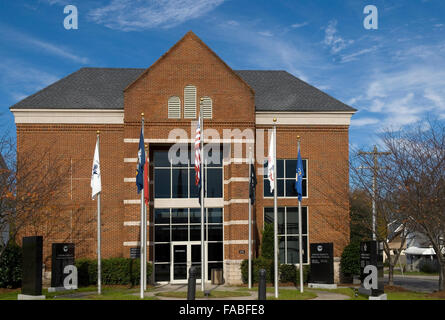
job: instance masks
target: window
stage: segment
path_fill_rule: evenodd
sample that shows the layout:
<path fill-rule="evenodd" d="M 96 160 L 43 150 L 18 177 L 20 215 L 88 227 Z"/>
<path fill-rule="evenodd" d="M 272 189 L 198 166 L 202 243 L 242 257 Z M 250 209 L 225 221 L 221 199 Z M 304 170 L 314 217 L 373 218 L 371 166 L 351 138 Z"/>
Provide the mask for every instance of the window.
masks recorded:
<path fill-rule="evenodd" d="M 168 118 L 174 119 L 178 119 L 181 118 L 181 105 L 180 98 L 175 96 L 174 97 L 170 97 L 168 101 Z"/>
<path fill-rule="evenodd" d="M 277 196 L 282 197 L 297 198 L 297 192 L 295 188 L 295 182 L 297 163 L 297 159 L 277 159 Z M 264 165 L 264 197 L 273 197 L 274 193 L 270 191 L 270 183 L 267 176 L 267 160 Z M 302 182 L 303 193 L 303 197 L 307 197 L 307 160 L 303 159 L 303 166 L 304 174 Z"/>
<path fill-rule="evenodd" d="M 158 199 L 187 199 L 199 197 L 199 190 L 195 183 L 194 153 L 189 148 L 187 163 L 172 164 L 168 156 L 168 149 L 163 150 L 154 150 L 154 197 Z M 219 154 L 219 163 L 215 163 L 211 162 L 204 166 L 206 187 L 205 190 L 206 194 L 206 198 L 223 198 L 223 173 L 222 150 Z M 210 145 L 206 145 L 204 152 L 210 159 L 212 155 L 212 151 L 206 151 Z"/>
<path fill-rule="evenodd" d="M 209 97 L 203 97 L 202 104 L 201 103 L 202 109 L 202 115 L 204 119 L 212 119 L 212 99 Z"/>
<path fill-rule="evenodd" d="M 196 87 L 191 85 L 189 85 L 184 88 L 184 118 L 191 119 L 196 119 Z"/>
<path fill-rule="evenodd" d="M 290 264 L 299 264 L 299 250 L 298 217 L 298 207 L 277 207 L 278 225 L 279 258 L 279 263 Z M 302 219 L 303 263 L 308 264 L 308 220 L 307 207 L 302 207 Z M 274 223 L 274 208 L 264 208 L 264 223 Z"/>

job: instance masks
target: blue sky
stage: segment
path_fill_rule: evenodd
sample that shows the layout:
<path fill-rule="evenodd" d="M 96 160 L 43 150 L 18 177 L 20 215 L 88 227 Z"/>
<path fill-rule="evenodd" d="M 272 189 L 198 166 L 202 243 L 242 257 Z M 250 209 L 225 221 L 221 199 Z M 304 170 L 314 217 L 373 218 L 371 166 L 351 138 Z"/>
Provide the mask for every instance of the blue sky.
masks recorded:
<path fill-rule="evenodd" d="M 0 131 L 15 130 L 13 117 L 8 108 L 16 102 L 82 67 L 148 67 L 188 31 L 192 30 L 234 69 L 284 69 L 359 110 L 353 118 L 350 133 L 350 142 L 353 147 L 365 147 L 379 142 L 378 134 L 384 129 L 422 123 L 426 117 L 445 121 L 445 4 L 443 0 L 280 0 L 94 0 L 90 1 L 58 0 L 0 1 Z M 80 21 L 77 30 L 67 30 L 63 27 L 64 7 L 69 4 L 76 5 Z M 366 5 L 376 5 L 379 16 L 377 31 L 364 29 L 363 21 L 366 16 L 363 12 Z"/>

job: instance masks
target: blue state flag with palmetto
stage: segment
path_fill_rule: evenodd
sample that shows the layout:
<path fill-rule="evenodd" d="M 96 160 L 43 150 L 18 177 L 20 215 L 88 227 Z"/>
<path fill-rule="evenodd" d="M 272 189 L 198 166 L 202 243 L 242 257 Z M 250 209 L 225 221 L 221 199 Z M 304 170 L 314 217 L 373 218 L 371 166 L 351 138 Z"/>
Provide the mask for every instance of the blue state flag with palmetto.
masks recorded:
<path fill-rule="evenodd" d="M 295 188 L 297 192 L 299 202 L 300 201 L 301 203 L 302 199 L 303 193 L 302 181 L 304 174 L 303 163 L 300 152 L 300 149 L 298 149 L 298 155 L 297 162 L 296 175 Z"/>

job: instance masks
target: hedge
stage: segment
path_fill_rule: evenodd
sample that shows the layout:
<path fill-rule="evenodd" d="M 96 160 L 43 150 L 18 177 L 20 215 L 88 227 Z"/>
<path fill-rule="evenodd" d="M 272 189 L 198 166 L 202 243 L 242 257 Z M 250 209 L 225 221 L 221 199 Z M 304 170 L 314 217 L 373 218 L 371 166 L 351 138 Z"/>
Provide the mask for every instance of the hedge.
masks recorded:
<path fill-rule="evenodd" d="M 274 267 L 273 260 L 262 257 L 257 257 L 259 258 L 252 259 L 252 283 L 257 283 L 259 276 L 259 272 L 262 268 L 266 270 L 266 282 L 272 283 L 274 278 Z M 244 283 L 248 283 L 248 259 L 242 261 L 241 266 L 242 279 Z"/>
<path fill-rule="evenodd" d="M 119 258 L 101 259 L 102 284 L 113 285 L 138 285 L 140 280 L 140 259 Z M 82 286 L 97 285 L 97 260 L 93 259 L 79 259 L 75 262 L 78 272 L 78 285 Z M 147 277 L 150 277 L 152 273 L 152 264 L 147 263 Z"/>
<path fill-rule="evenodd" d="M 13 242 L 10 242 L 3 253 L 0 258 L 0 288 L 17 288 L 21 286 L 22 274 L 22 248 Z"/>
<path fill-rule="evenodd" d="M 252 283 L 258 283 L 259 273 L 259 269 L 266 269 L 266 283 L 274 283 L 274 263 L 273 259 L 267 259 L 263 257 L 258 258 L 252 259 Z M 299 269 L 295 265 L 291 264 L 281 264 L 279 267 L 279 281 L 282 283 L 287 283 L 291 282 L 296 284 L 299 283 Z M 242 278 L 243 283 L 248 283 L 248 260 L 243 260 L 241 264 L 241 268 Z M 303 268 L 303 277 L 304 283 L 307 283 L 309 275 L 309 271 L 310 267 L 306 265 Z"/>

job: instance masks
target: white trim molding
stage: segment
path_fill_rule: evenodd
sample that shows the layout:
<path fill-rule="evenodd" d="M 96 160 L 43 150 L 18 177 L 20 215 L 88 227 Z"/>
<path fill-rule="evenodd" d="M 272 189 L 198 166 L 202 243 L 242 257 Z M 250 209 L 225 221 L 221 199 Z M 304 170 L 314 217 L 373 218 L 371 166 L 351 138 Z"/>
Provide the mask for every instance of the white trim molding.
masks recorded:
<path fill-rule="evenodd" d="M 15 119 L 15 124 L 124 124 L 124 110 L 104 110 L 96 109 L 92 110 L 84 109 L 11 109 Z"/>
<path fill-rule="evenodd" d="M 249 199 L 230 199 L 232 200 L 224 201 L 224 205 L 237 204 L 245 204 L 249 203 Z"/>
<path fill-rule="evenodd" d="M 276 123 L 279 127 L 279 125 L 335 125 L 350 126 L 351 118 L 355 111 L 345 112 L 256 112 L 256 125 L 273 125 L 274 123 L 273 119 L 276 118 L 277 119 Z"/>
<path fill-rule="evenodd" d="M 151 139 L 145 138 L 144 141 L 146 143 L 169 143 L 173 144 L 177 143 L 184 144 L 190 144 L 195 142 L 195 140 L 193 139 L 178 139 L 174 138 L 166 139 Z M 206 139 L 204 135 L 204 140 L 206 144 L 218 143 L 227 144 L 231 143 L 235 143 L 239 144 L 240 143 L 253 144 L 255 141 L 251 139 Z M 139 143 L 139 138 L 124 138 L 124 143 Z"/>
<path fill-rule="evenodd" d="M 249 182 L 249 178 L 247 177 L 233 177 L 227 180 L 224 180 L 224 185 L 229 184 L 233 182 Z"/>

